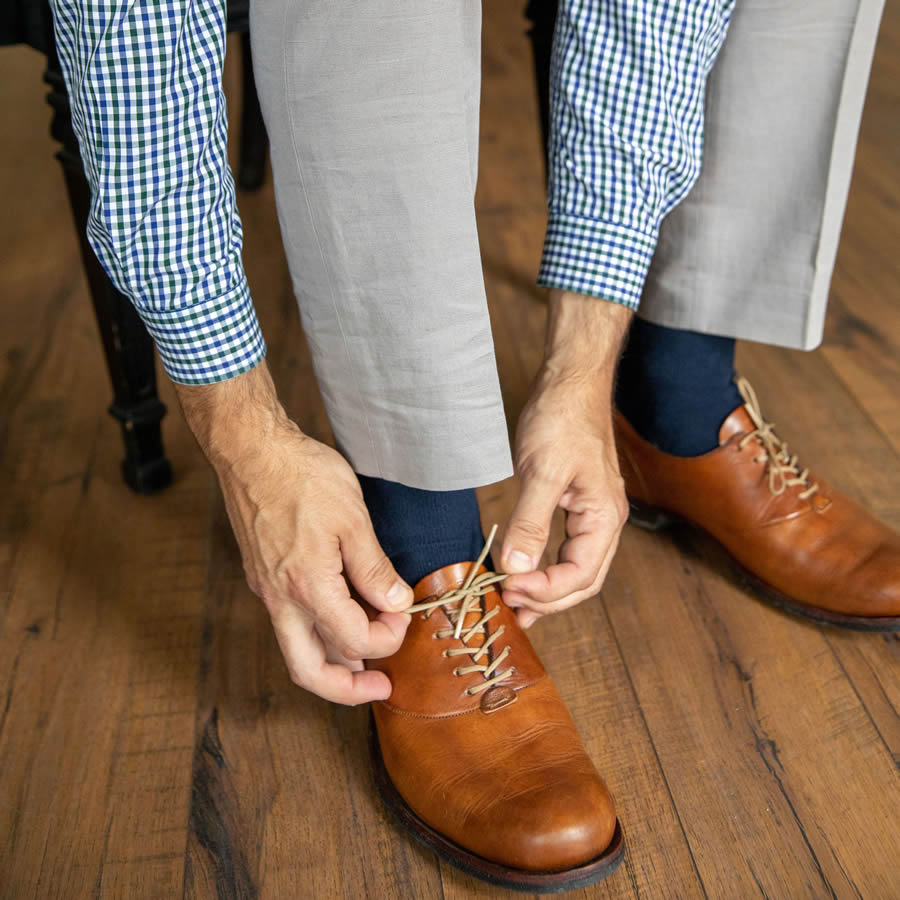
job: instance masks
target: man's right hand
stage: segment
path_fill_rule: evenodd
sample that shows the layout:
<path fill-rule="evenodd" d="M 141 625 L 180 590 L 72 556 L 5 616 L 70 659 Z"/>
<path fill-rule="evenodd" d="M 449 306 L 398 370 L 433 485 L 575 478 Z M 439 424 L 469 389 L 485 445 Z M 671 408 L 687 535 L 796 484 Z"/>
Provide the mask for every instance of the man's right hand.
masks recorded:
<path fill-rule="evenodd" d="M 293 682 L 328 700 L 351 705 L 389 697 L 392 687 L 384 672 L 364 670 L 363 660 L 390 656 L 400 647 L 411 617 L 398 611 L 412 604 L 412 591 L 398 576 L 376 539 L 356 476 L 345 460 L 333 449 L 304 435 L 283 411 L 264 361 L 252 371 L 218 384 L 199 386 L 175 385 L 187 421 L 217 473 L 250 586 L 267 607 Z M 345 574 L 363 600 L 380 612 L 371 622 L 365 610 L 350 596 Z"/>

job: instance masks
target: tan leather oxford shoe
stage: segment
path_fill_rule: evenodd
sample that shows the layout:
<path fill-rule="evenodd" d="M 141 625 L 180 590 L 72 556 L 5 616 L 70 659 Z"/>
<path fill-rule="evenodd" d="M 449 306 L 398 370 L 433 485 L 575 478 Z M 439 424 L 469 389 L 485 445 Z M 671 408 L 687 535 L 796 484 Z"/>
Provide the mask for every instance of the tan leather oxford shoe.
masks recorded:
<path fill-rule="evenodd" d="M 619 413 L 616 417 L 616 437 L 621 470 L 631 508 L 631 522 L 653 530 L 684 520 L 706 531 L 726 549 L 744 578 L 761 597 L 790 612 L 829 624 L 869 631 L 900 631 L 900 536 L 854 502 L 801 467 L 762 416 L 756 397 L 747 380 L 737 379 L 745 404 L 734 410 L 720 428 L 718 448 L 697 457 L 683 458 L 665 454 L 641 438 Z"/>
<path fill-rule="evenodd" d="M 624 844 L 609 791 L 590 760 L 560 696 L 511 611 L 501 601 L 496 585 L 502 577 L 462 562 L 436 571 L 416 585 L 413 617 L 401 649 L 393 657 L 368 663 L 389 675 L 394 689 L 389 700 L 373 704 L 372 756 L 376 785 L 385 803 L 414 836 L 460 869 L 496 885 L 532 892 L 556 892 L 590 884 L 610 874 L 622 860 Z"/>

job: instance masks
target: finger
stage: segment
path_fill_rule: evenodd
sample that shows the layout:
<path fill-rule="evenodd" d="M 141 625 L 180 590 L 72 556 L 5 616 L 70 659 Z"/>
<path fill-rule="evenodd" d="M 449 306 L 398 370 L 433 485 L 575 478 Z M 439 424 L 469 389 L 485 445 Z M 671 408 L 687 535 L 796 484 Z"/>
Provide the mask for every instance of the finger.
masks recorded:
<path fill-rule="evenodd" d="M 520 493 L 505 533 L 501 554 L 501 566 L 503 571 L 509 573 L 521 573 L 532 572 L 537 568 L 548 540 L 552 517 L 566 486 L 552 478 L 536 474 L 524 475 Z"/>
<path fill-rule="evenodd" d="M 325 657 L 328 662 L 342 665 L 352 671 L 362 671 L 365 667 L 363 660 L 351 660 L 345 657 L 334 647 L 328 641 L 323 641 L 325 649 Z"/>
<path fill-rule="evenodd" d="M 388 699 L 392 692 L 391 682 L 385 673 L 375 670 L 352 671 L 341 665 L 324 663 L 319 669 L 308 676 L 301 676 L 303 680 L 296 681 L 299 685 L 329 701 L 346 705 L 358 705 L 364 703 Z"/>
<path fill-rule="evenodd" d="M 299 599 L 305 612 L 311 616 L 323 638 L 335 648 L 345 659 L 375 659 L 393 655 L 400 647 L 411 617 L 401 613 L 381 613 L 374 619 L 370 621 L 364 610 L 349 594 L 346 583 L 342 577 L 330 576 L 308 582 L 300 592 Z"/>
<path fill-rule="evenodd" d="M 622 526 L 620 525 L 613 529 L 613 534 L 610 540 L 593 585 L 591 587 L 595 593 L 599 591 L 605 582 L 606 577 L 617 552 L 622 532 Z M 568 559 L 570 551 L 569 548 L 569 540 L 567 539 L 560 548 L 560 559 Z"/>
<path fill-rule="evenodd" d="M 353 705 L 389 698 L 392 689 L 390 681 L 384 673 L 377 671 L 352 671 L 344 665 L 328 662 L 326 658 L 326 647 L 312 620 L 304 611 L 292 606 L 286 605 L 273 620 L 274 631 L 293 682 L 327 700 L 348 705 Z"/>
<path fill-rule="evenodd" d="M 594 587 L 603 566 L 610 557 L 610 550 L 615 548 L 620 530 L 616 517 L 601 513 L 586 512 L 582 513 L 570 513 L 567 519 L 567 531 L 570 535 L 561 548 L 558 563 L 549 566 L 546 570 L 511 576 L 504 582 L 504 592 L 508 591 L 515 595 L 521 595 L 533 602 L 521 604 L 529 606 L 536 604 L 538 609 L 576 594 L 584 597 Z"/>
<path fill-rule="evenodd" d="M 513 609 L 519 626 L 525 629 L 530 628 L 533 623 L 544 614 L 542 611 L 538 611 L 531 608 L 532 602 L 522 595 L 511 592 L 503 591 L 502 596 L 503 602 L 512 609 Z"/>
<path fill-rule="evenodd" d="M 540 615 L 556 613 L 572 607 L 599 594 L 603 585 L 617 550 L 621 531 L 619 531 L 610 545 L 608 552 L 593 583 L 586 589 L 572 593 L 552 602 L 537 602 L 522 594 L 514 593 L 507 602 L 511 605 L 517 607 L 517 616 L 530 612 L 536 612 Z"/>
<path fill-rule="evenodd" d="M 378 542 L 367 515 L 365 525 L 341 538 L 341 553 L 346 574 L 361 597 L 374 607 L 385 612 L 399 611 L 413 604 L 413 591 L 399 576 Z"/>

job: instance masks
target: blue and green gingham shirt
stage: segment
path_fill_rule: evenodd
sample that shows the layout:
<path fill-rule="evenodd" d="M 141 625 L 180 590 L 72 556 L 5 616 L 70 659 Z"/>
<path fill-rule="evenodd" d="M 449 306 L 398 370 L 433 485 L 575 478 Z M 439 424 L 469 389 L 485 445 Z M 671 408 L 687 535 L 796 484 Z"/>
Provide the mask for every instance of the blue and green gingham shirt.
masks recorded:
<path fill-rule="evenodd" d="M 174 381 L 191 384 L 215 383 L 251 369 L 266 353 L 241 261 L 242 232 L 226 150 L 227 123 L 222 74 L 225 46 L 225 0 L 52 0 L 58 48 L 69 91 L 74 125 L 93 195 L 88 238 L 116 285 L 131 298 L 156 342 L 165 369 Z M 698 175 L 701 158 L 704 84 L 727 29 L 734 0 L 561 0 L 551 75 L 552 129 L 548 226 L 539 283 L 637 307 L 662 218 L 684 197 Z"/>

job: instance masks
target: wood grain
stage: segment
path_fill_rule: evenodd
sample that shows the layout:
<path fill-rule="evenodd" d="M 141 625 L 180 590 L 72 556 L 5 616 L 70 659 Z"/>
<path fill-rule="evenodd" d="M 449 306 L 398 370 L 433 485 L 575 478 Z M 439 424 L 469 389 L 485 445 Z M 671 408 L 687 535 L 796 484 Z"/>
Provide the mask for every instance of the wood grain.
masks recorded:
<path fill-rule="evenodd" d="M 164 424 L 177 482 L 157 498 L 135 498 L 119 481 L 119 431 L 105 413 L 109 391 L 42 97 L 41 58 L 23 49 L 0 50 L 0 101 L 14 127 L 0 144 L 0 186 L 11 214 L 0 218 L 0 830 L 0 898 L 447 898 L 506 897 L 439 862 L 396 827 L 374 796 L 365 750 L 366 711 L 334 707 L 296 690 L 287 678 L 265 612 L 248 590 L 215 482 L 177 413 Z M 628 847 L 624 864 L 609 881 L 570 895 L 578 898 L 859 897 L 887 900 L 900 896 L 900 641 L 895 637 L 820 629 L 777 612 L 748 595 L 714 547 L 687 530 L 653 536 L 629 527 L 601 596 L 533 628 L 533 639 L 617 799 Z M 822 349 L 811 355 L 758 346 L 741 347 L 739 362 L 782 434 L 812 468 L 900 528 L 900 257 L 895 253 L 900 225 L 900 2 L 889 0 L 880 37 Z M 546 296 L 534 286 L 545 219 L 541 149 L 522 2 L 486 4 L 481 169 L 477 203 L 486 282 L 508 417 L 513 427 L 541 353 Z M 307 432 L 330 441 L 285 266 L 270 179 L 259 193 L 240 197 L 246 237 L 246 263 L 283 401 Z M 515 479 L 480 490 L 484 522 L 505 522 L 517 494 Z M 230 56 L 225 85 L 234 96 L 240 73 Z M 163 383 L 163 399 L 175 410 L 171 387 Z"/>

